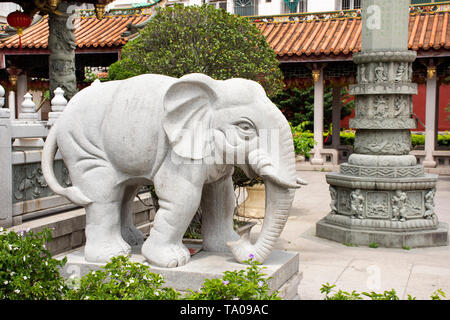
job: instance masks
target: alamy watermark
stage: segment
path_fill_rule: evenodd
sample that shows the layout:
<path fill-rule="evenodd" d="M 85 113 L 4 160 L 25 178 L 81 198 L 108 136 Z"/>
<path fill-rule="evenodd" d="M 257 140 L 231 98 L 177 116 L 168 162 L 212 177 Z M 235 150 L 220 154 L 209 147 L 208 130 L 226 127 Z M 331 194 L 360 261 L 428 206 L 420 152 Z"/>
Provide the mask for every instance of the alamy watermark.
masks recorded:
<path fill-rule="evenodd" d="M 279 165 L 280 151 L 280 131 L 277 129 L 262 129 L 258 130 L 258 134 L 251 137 L 240 135 L 237 129 L 233 128 L 223 131 L 215 129 L 202 129 L 200 125 L 194 129 L 182 129 L 177 132 L 177 139 L 172 143 L 176 145 L 171 155 L 171 160 L 176 164 L 206 164 L 210 165 L 215 164 L 227 164 L 236 165 L 245 164 L 256 165 L 260 162 L 265 160 L 268 164 L 275 166 Z M 254 156 L 248 157 L 251 152 Z M 264 162 L 260 165 L 264 166 Z"/>

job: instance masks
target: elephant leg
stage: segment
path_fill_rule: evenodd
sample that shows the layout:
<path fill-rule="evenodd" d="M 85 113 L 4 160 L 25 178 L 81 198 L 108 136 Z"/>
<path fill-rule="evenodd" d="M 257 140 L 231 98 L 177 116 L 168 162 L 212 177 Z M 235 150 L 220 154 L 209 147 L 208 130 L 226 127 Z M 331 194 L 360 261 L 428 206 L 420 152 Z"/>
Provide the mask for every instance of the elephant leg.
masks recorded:
<path fill-rule="evenodd" d="M 120 223 L 121 213 L 121 201 L 114 201 L 106 203 L 94 202 L 86 207 L 86 234 L 85 257 L 86 261 L 95 262 L 107 262 L 111 257 L 130 254 L 131 248 L 123 239 L 121 235 Z"/>
<path fill-rule="evenodd" d="M 202 186 L 182 177 L 175 170 L 155 177 L 155 190 L 159 200 L 159 209 L 156 214 L 153 225 L 148 238 L 144 243 L 142 247 L 142 253 L 149 262 L 157 266 L 166 267 L 175 267 L 185 265 L 190 259 L 190 255 L 189 251 L 182 243 L 183 236 L 190 222 L 194 216 L 199 206 L 200 202 Z"/>
<path fill-rule="evenodd" d="M 121 233 L 123 238 L 129 245 L 134 246 L 139 246 L 143 244 L 144 240 L 144 234 L 136 228 L 133 218 L 132 205 L 139 186 L 126 186 L 121 207 Z"/>
<path fill-rule="evenodd" d="M 131 248 L 123 239 L 121 233 L 121 210 L 124 188 L 118 185 L 114 168 L 110 167 L 108 163 L 96 159 L 91 161 L 87 160 L 79 161 L 77 165 L 68 165 L 71 174 L 73 185 L 77 186 L 80 190 L 90 198 L 93 202 L 86 207 L 86 227 L 85 232 L 86 236 L 85 255 L 86 261 L 95 262 L 106 262 L 112 257 L 122 255 L 126 255 L 131 252 Z"/>
<path fill-rule="evenodd" d="M 239 235 L 233 230 L 233 218 L 235 207 L 235 199 L 233 185 L 231 176 L 226 176 L 218 181 L 204 186 L 201 203 L 202 213 L 202 225 L 203 249 L 207 251 L 224 252 L 230 251 L 226 244 L 229 241 L 235 241 L 239 239 Z"/>

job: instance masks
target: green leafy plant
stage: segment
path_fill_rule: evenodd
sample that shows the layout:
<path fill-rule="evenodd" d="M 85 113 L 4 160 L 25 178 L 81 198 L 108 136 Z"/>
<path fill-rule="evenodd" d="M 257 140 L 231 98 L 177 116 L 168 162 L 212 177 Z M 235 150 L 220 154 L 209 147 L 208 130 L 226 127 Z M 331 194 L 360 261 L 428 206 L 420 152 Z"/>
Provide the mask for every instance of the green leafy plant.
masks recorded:
<path fill-rule="evenodd" d="M 372 248 L 378 248 L 378 244 L 374 242 L 373 242 L 369 244 L 369 247 Z"/>
<path fill-rule="evenodd" d="M 218 80 L 240 77 L 257 81 L 263 86 L 269 96 L 274 95 L 282 90 L 284 85 L 283 78 L 275 52 L 269 45 L 259 29 L 246 18 L 234 15 L 210 5 L 192 6 L 176 5 L 172 7 L 157 8 L 157 13 L 136 38 L 128 42 L 122 50 L 122 60 L 111 65 L 108 72 L 110 80 L 124 79 L 133 76 L 146 73 L 162 74 L 175 77 L 180 77 L 189 73 L 204 73 Z"/>
<path fill-rule="evenodd" d="M 349 243 L 344 243 L 345 246 L 352 247 L 358 247 L 358 245 L 357 244 Z"/>
<path fill-rule="evenodd" d="M 446 299 L 446 295 L 445 292 L 441 289 L 436 289 L 438 290 L 434 291 L 430 297 L 433 300 L 443 300 L 442 298 Z"/>
<path fill-rule="evenodd" d="M 364 292 L 361 294 L 368 297 L 372 300 L 399 300 L 399 298 L 397 295 L 395 290 L 393 289 L 389 290 L 391 291 L 385 291 L 382 293 L 377 293 L 373 291 L 369 292 Z"/>
<path fill-rule="evenodd" d="M 355 131 L 349 131 L 345 130 L 340 132 L 340 144 L 343 145 L 352 145 L 354 144 L 355 136 Z"/>
<path fill-rule="evenodd" d="M 350 293 L 345 291 L 339 290 L 337 291 L 335 290 L 336 286 L 328 283 L 322 285 L 320 292 L 325 295 L 324 300 L 362 300 L 364 296 L 372 300 L 400 300 L 395 290 L 396 289 L 386 290 L 382 293 L 378 293 L 373 291 L 369 292 L 364 292 L 360 293 L 353 291 Z M 430 296 L 431 300 L 441 300 L 442 298 L 446 299 L 446 294 L 442 289 L 438 289 Z M 416 297 L 412 296 L 408 293 L 407 298 L 409 300 L 416 300 Z"/>
<path fill-rule="evenodd" d="M 249 260 L 243 262 L 249 265 L 245 270 L 226 271 L 221 279 L 206 279 L 203 284 L 202 288 L 197 292 L 191 290 L 184 298 L 188 300 L 273 300 L 281 300 L 278 296 L 278 292 L 269 293 L 270 289 L 267 281 L 271 278 L 265 278 L 265 274 L 261 272 L 263 268 L 259 266 L 260 264 L 251 255 Z"/>
<path fill-rule="evenodd" d="M 31 231 L 26 232 L 22 231 L 17 233 L 13 231 L 6 232 L 0 229 L 0 299 L 21 300 L 49 300 L 62 299 L 68 288 L 65 283 L 65 279 L 60 274 L 58 269 L 66 263 L 66 259 L 60 260 L 53 259 L 50 251 L 45 247 L 47 242 L 51 240 L 51 230 L 46 229 L 41 232 L 35 233 Z"/>
<path fill-rule="evenodd" d="M 173 300 L 179 298 L 180 293 L 173 289 L 167 287 L 163 288 L 164 280 L 162 276 L 158 274 L 150 272 L 149 267 L 145 265 L 135 262 L 131 262 L 128 257 L 121 256 L 111 258 L 109 263 L 97 270 L 91 271 L 80 279 L 78 287 L 70 291 L 67 295 L 67 299 L 74 300 Z"/>
<path fill-rule="evenodd" d="M 360 300 L 362 299 L 361 294 L 357 293 L 356 291 L 352 291 L 351 293 L 344 291 L 340 290 L 336 292 L 337 291 L 333 290 L 336 286 L 337 285 L 330 285 L 327 281 L 327 283 L 322 285 L 320 292 L 325 295 L 325 300 Z"/>
<path fill-rule="evenodd" d="M 314 147 L 317 142 L 314 141 L 313 135 L 310 131 L 305 129 L 309 124 L 308 120 L 294 127 L 291 122 L 289 122 L 291 129 L 292 133 L 295 152 L 298 155 L 302 155 L 306 158 L 310 158 L 310 152 Z"/>

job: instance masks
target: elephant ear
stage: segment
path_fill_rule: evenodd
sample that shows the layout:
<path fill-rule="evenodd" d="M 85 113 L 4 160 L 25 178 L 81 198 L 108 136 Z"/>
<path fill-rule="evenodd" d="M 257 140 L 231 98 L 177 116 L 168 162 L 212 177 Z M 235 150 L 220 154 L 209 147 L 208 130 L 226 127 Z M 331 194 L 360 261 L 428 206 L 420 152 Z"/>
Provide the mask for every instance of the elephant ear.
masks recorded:
<path fill-rule="evenodd" d="M 163 127 L 165 131 L 173 150 L 180 156 L 196 160 L 202 159 L 212 154 L 213 144 L 213 132 L 212 128 L 214 111 L 213 106 L 217 98 L 214 88 L 215 84 L 213 79 L 203 74 L 190 74 L 182 77 L 168 89 L 164 98 L 164 107 L 165 113 L 163 121 Z"/>

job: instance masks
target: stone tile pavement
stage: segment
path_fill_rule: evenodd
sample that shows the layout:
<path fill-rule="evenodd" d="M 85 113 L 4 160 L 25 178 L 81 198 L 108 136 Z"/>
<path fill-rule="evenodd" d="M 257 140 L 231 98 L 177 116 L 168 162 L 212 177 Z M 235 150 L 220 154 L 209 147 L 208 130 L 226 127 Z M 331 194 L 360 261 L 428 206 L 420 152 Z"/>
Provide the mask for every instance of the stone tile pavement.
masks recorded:
<path fill-rule="evenodd" d="M 300 298 L 310 300 L 323 299 L 324 295 L 320 293 L 321 286 L 327 282 L 336 285 L 336 289 L 341 289 L 345 291 L 374 291 L 381 293 L 385 290 L 395 289 L 400 299 L 408 299 L 408 294 L 419 299 L 430 299 L 430 295 L 437 289 L 442 289 L 450 299 L 450 246 L 426 248 L 404 249 L 357 247 L 349 247 L 342 244 L 316 237 L 315 232 L 315 223 L 328 214 L 330 198 L 324 172 L 298 171 L 296 175 L 308 181 L 309 185 L 297 190 L 290 216 L 285 228 L 275 249 L 300 252 L 300 269 L 304 274 L 298 290 Z M 440 176 L 435 197 L 436 210 L 439 220 L 450 225 L 450 176 Z M 256 237 L 259 230 L 257 225 L 252 232 L 252 237 Z"/>

